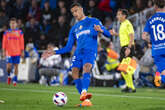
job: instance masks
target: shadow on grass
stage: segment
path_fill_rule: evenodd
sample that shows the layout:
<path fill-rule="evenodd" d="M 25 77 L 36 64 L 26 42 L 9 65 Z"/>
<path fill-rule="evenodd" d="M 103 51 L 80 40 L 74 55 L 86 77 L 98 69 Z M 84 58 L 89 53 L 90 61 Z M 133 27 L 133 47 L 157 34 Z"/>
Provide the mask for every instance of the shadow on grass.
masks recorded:
<path fill-rule="evenodd" d="M 57 110 L 66 110 L 64 109 L 69 110 L 93 110 L 93 107 L 78 107 L 70 105 L 66 105 L 68 106 L 61 107 L 57 107 Z"/>

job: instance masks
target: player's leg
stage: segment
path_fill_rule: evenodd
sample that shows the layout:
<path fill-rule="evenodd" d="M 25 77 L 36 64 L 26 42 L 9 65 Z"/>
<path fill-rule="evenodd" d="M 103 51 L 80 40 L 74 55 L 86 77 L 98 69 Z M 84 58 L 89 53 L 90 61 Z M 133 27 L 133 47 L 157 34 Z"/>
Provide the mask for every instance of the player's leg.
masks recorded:
<path fill-rule="evenodd" d="M 82 90 L 82 86 L 81 79 L 79 77 L 79 68 L 75 67 L 73 67 L 72 70 L 72 77 L 74 81 L 76 87 L 79 93 L 80 95 Z"/>
<path fill-rule="evenodd" d="M 129 86 L 127 87 L 132 88 L 127 91 L 129 92 L 136 92 L 136 91 L 133 81 L 133 74 L 135 73 L 129 72 L 128 72 L 126 77 L 128 80 L 128 84 Z"/>
<path fill-rule="evenodd" d="M 136 92 L 136 91 L 133 81 L 133 76 L 134 72 L 130 71 L 129 70 L 128 75 L 127 79 L 128 77 L 128 81 L 129 87 L 132 89 L 128 92 Z M 131 51 L 128 57 L 130 57 L 135 60 L 133 57 L 134 57 L 135 53 L 134 54 L 135 50 L 135 49 L 133 45 L 132 45 L 131 49 L 130 47 Z M 136 69 L 136 68 L 135 67 L 135 69 Z"/>
<path fill-rule="evenodd" d="M 155 74 L 155 77 L 154 82 L 155 86 L 160 87 L 161 85 L 161 76 L 160 72 L 157 71 Z"/>
<path fill-rule="evenodd" d="M 90 80 L 91 78 L 90 73 L 92 68 L 92 64 L 88 63 L 86 63 L 85 65 L 84 63 L 83 70 L 82 85 L 82 91 L 80 96 L 80 100 L 83 101 L 82 103 L 77 106 L 92 106 L 92 104 L 90 100 L 89 100 L 92 96 L 92 94 L 91 93 L 87 93 L 88 88 L 90 84 Z"/>
<path fill-rule="evenodd" d="M 126 88 L 125 88 L 120 91 L 124 92 L 128 91 L 129 85 L 129 83 L 126 76 L 127 76 L 127 73 L 123 72 L 121 72 L 121 74 L 124 80 L 125 80 Z"/>
<path fill-rule="evenodd" d="M 87 63 L 83 65 L 83 71 L 82 84 L 82 92 L 87 92 L 89 85 L 90 85 L 91 75 L 90 75 L 92 67 L 92 64 L 88 63 Z"/>
<path fill-rule="evenodd" d="M 20 56 L 15 56 L 13 57 L 14 69 L 14 75 L 13 80 L 13 84 L 15 87 L 17 83 L 18 69 L 18 65 L 20 62 Z"/>
<path fill-rule="evenodd" d="M 131 71 L 126 73 L 122 72 L 121 73 L 126 83 L 127 88 L 126 86 L 126 88 L 121 91 L 123 92 L 136 92 L 135 85 L 134 87 L 133 80 L 133 74 L 135 74 L 131 72 L 133 71 Z M 134 47 L 132 46 L 130 55 L 127 57 L 133 57 L 134 55 Z M 128 47 L 124 47 L 123 49 L 122 47 L 121 53 L 122 51 L 122 55 L 120 56 L 126 57 L 125 54 L 125 49 Z M 123 53 L 124 51 L 124 55 Z"/>
<path fill-rule="evenodd" d="M 13 81 L 13 85 L 16 86 L 17 82 L 18 70 L 18 64 L 14 64 L 14 74 Z"/>
<path fill-rule="evenodd" d="M 96 54 L 92 52 L 87 52 L 89 53 L 85 53 L 83 56 L 83 60 L 82 58 L 83 62 L 83 69 L 82 84 L 82 90 L 80 98 L 81 101 L 83 101 L 81 105 L 84 106 L 92 106 L 92 104 L 90 100 L 89 100 L 92 96 L 92 94 L 91 93 L 87 93 L 88 89 L 89 85 L 90 87 L 91 73 L 92 67 L 93 67 L 96 56 Z"/>
<path fill-rule="evenodd" d="M 128 71 L 126 77 L 127 82 L 128 80 L 128 91 L 126 92 L 136 92 L 136 91 L 133 81 L 133 76 L 134 72 L 132 71 Z M 128 57 L 133 57 L 134 55 L 134 48 L 131 48 L 131 52 L 129 56 Z M 134 58 L 132 58 L 132 59 L 133 59 Z"/>
<path fill-rule="evenodd" d="M 12 67 L 11 69 L 12 65 L 11 63 L 7 63 L 7 71 L 8 77 L 7 82 L 9 86 L 11 82 L 11 76 L 10 75 L 11 71 Z"/>
<path fill-rule="evenodd" d="M 82 85 L 82 92 L 87 92 L 89 85 L 90 87 L 91 74 L 92 68 L 94 64 L 96 57 L 96 53 L 94 52 L 84 52 L 83 57 L 82 61 L 83 59 L 83 70 Z"/>
<path fill-rule="evenodd" d="M 74 81 L 76 87 L 79 93 L 80 94 L 81 94 L 82 88 L 82 83 L 80 78 L 79 77 L 79 72 L 82 65 L 81 60 L 80 59 L 81 55 L 74 55 L 72 58 L 72 62 L 71 66 L 72 70 L 72 77 Z"/>
<path fill-rule="evenodd" d="M 165 71 L 164 69 L 161 73 L 161 83 L 162 85 L 160 86 L 165 87 Z"/>
<path fill-rule="evenodd" d="M 82 84 L 82 91 L 80 96 L 80 100 L 83 101 L 82 103 L 77 106 L 92 106 L 92 104 L 90 100 L 89 100 L 92 96 L 92 94 L 91 93 L 87 93 L 88 88 L 90 85 L 91 75 L 90 75 L 92 68 L 93 67 L 96 56 L 97 55 L 93 52 L 87 52 L 82 55 L 82 59 L 81 59 L 83 63 L 83 69 Z"/>
<path fill-rule="evenodd" d="M 79 72 L 81 67 L 82 69 L 82 64 L 81 55 L 79 55 L 75 56 L 77 55 L 73 56 L 72 61 L 72 67 L 71 65 L 72 71 L 72 76 L 74 80 L 75 85 L 77 89 L 80 94 L 82 93 L 82 79 L 79 78 Z M 90 101 L 83 101 L 82 103 L 77 105 L 78 106 L 91 106 L 92 105 Z"/>
<path fill-rule="evenodd" d="M 121 90 L 123 92 L 136 92 L 135 85 L 134 87 L 133 80 L 133 73 L 128 73 L 130 72 L 126 73 L 122 72 L 121 73 L 125 81 L 127 87 L 126 88 Z"/>
<path fill-rule="evenodd" d="M 121 90 L 123 92 L 127 92 L 129 87 L 129 82 L 127 77 L 127 73 L 123 72 L 121 72 L 121 74 L 125 82 L 126 86 L 127 87 Z M 126 47 L 122 47 L 120 51 L 120 59 L 119 60 L 121 64 L 122 61 L 124 57 L 125 59 L 125 51 Z"/>
<path fill-rule="evenodd" d="M 162 74 L 156 73 L 154 82 L 157 87 L 164 86 L 165 84 L 165 66 L 164 68 L 165 62 L 165 56 L 163 55 L 159 55 L 161 56 L 156 56 L 152 57 L 154 58 L 154 61 L 157 67 L 158 71 L 159 72 Z"/>
<path fill-rule="evenodd" d="M 12 69 L 12 65 L 13 61 L 11 56 L 7 56 L 6 58 L 7 66 L 6 64 L 7 67 L 6 68 L 8 76 L 7 82 L 9 86 L 11 82 L 11 76 L 10 76 Z"/>

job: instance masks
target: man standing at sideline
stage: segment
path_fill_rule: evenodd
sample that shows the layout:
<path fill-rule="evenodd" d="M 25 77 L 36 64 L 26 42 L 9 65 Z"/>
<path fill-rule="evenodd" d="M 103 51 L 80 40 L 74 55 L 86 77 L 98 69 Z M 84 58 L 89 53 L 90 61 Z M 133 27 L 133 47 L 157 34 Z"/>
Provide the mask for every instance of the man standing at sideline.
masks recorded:
<path fill-rule="evenodd" d="M 128 15 L 128 11 L 125 9 L 119 9 L 117 12 L 117 18 L 120 23 L 119 34 L 114 31 L 115 30 L 110 30 L 111 34 L 111 35 L 118 36 L 119 36 L 120 40 L 120 44 L 121 48 L 120 53 L 120 62 L 124 59 L 122 58 L 131 57 L 131 59 L 134 55 L 134 30 L 132 25 L 130 21 L 127 19 Z M 130 71 L 131 72 L 124 72 L 122 71 L 121 73 L 124 79 L 126 84 L 126 88 L 122 90 L 122 92 L 126 92 L 130 93 L 132 92 L 136 92 L 136 90 L 133 83 L 133 75 L 134 73 Z"/>
<path fill-rule="evenodd" d="M 20 62 L 20 56 L 23 56 L 24 54 L 24 37 L 23 32 L 19 29 L 17 29 L 17 22 L 16 18 L 11 18 L 10 21 L 10 29 L 6 30 L 3 36 L 3 41 L 2 46 L 3 52 L 3 56 L 6 57 L 7 65 L 8 81 L 9 86 L 11 82 L 10 72 L 11 74 L 12 68 L 12 63 L 14 66 L 14 73 L 13 84 L 15 87 L 17 83 L 18 69 L 18 65 Z"/>

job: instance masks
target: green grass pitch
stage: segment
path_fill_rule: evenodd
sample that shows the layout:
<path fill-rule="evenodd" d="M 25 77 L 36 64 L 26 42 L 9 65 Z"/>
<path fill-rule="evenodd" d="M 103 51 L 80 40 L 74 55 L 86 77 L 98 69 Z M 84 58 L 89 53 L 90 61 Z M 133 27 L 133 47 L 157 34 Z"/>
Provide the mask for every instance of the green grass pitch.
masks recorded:
<path fill-rule="evenodd" d="M 165 110 L 165 90 L 160 89 L 138 88 L 136 93 L 121 93 L 119 88 L 99 87 L 91 87 L 89 88 L 89 92 L 93 93 L 93 97 L 91 100 L 94 106 L 90 107 L 75 107 L 75 105 L 80 103 L 79 99 L 79 95 L 77 91 L 74 86 L 61 86 L 55 87 L 43 86 L 36 84 L 18 84 L 17 87 L 13 87 L 12 85 L 8 85 L 3 83 L 0 83 L 0 100 L 6 101 L 4 102 L 6 103 L 0 103 L 0 110 Z M 57 106 L 53 104 L 52 99 L 54 93 L 61 91 L 67 94 L 68 98 L 68 103 L 63 107 L 57 107 Z"/>

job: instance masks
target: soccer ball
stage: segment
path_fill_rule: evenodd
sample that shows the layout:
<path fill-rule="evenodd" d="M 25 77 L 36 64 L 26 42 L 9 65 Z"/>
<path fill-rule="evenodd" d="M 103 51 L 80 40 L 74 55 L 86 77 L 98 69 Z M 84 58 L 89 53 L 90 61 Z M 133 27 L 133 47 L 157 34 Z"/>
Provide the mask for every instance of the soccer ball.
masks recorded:
<path fill-rule="evenodd" d="M 58 106 L 64 106 L 67 102 L 67 96 L 64 94 L 66 93 L 60 92 L 56 93 L 53 95 L 53 103 L 57 105 Z"/>

